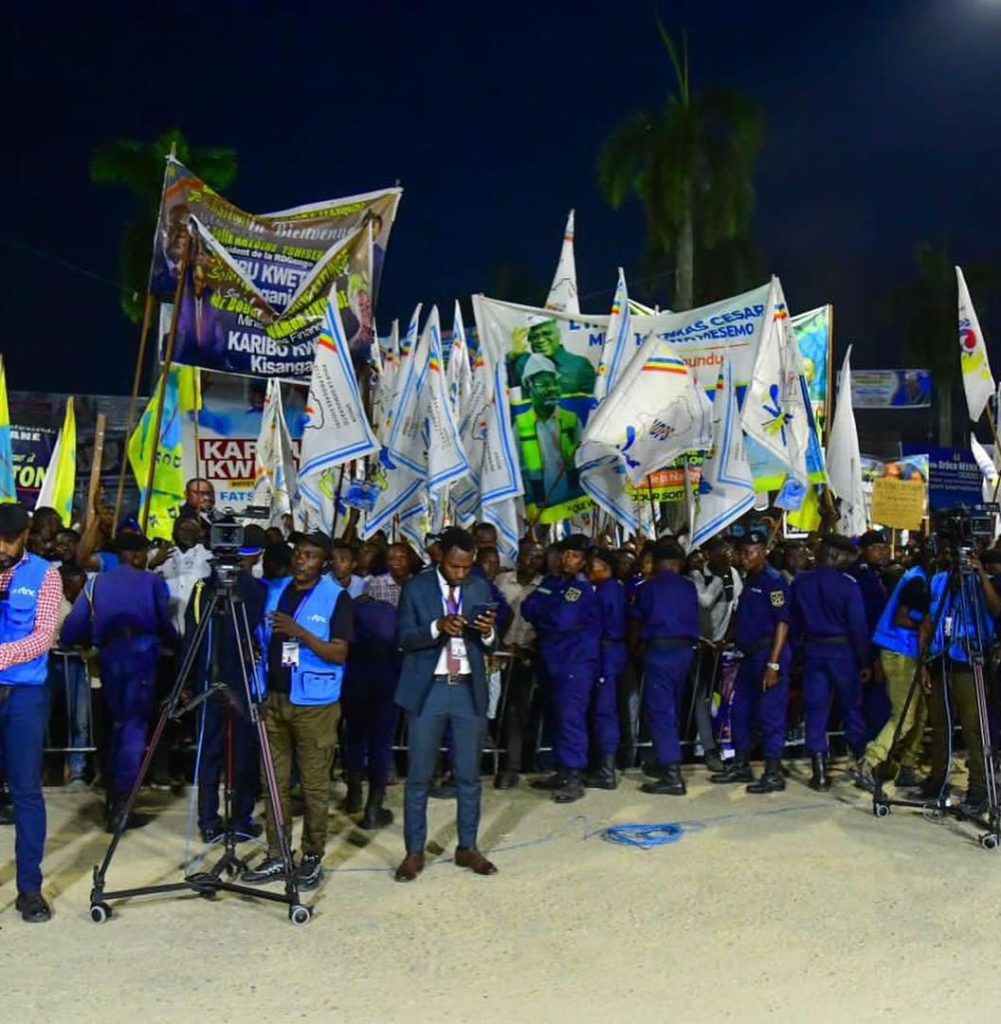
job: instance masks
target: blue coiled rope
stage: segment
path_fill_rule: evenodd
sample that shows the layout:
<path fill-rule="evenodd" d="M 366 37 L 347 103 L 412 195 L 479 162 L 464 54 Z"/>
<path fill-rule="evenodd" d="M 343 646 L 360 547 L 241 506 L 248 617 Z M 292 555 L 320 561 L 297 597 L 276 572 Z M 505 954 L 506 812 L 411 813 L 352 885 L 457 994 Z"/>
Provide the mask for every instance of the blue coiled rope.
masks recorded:
<path fill-rule="evenodd" d="M 602 833 L 602 839 L 611 843 L 648 850 L 656 847 L 668 845 L 678 842 L 686 831 L 680 824 L 668 823 L 651 824 L 645 823 L 626 823 L 608 827 Z"/>

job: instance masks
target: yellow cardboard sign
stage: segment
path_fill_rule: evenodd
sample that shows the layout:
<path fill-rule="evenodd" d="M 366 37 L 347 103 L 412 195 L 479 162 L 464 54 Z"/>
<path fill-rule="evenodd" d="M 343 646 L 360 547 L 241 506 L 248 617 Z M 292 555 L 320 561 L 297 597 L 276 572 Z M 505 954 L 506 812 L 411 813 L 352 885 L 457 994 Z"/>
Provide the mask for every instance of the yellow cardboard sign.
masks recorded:
<path fill-rule="evenodd" d="M 906 481 L 888 477 L 881 477 L 873 481 L 871 517 L 874 523 L 887 527 L 912 530 L 920 529 L 926 506 L 927 490 L 924 482 Z"/>

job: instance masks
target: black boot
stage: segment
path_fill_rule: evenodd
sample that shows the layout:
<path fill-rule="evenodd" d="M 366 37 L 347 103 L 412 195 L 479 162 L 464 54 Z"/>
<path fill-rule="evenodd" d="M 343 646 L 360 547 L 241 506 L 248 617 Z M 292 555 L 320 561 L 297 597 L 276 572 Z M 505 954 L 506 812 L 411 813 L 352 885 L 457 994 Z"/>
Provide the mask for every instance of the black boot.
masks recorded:
<path fill-rule="evenodd" d="M 552 798 L 554 802 L 561 804 L 574 802 L 584 797 L 585 793 L 580 772 L 571 770 L 565 773 L 563 785 L 552 791 Z"/>
<path fill-rule="evenodd" d="M 615 767 L 615 754 L 603 756 L 601 764 L 594 772 L 586 773 L 583 778 L 583 785 L 588 788 L 595 788 L 609 790 L 615 790 L 617 786 L 617 777 Z"/>
<path fill-rule="evenodd" d="M 783 791 L 785 787 L 785 780 L 782 770 L 781 758 L 765 758 L 765 770 L 760 779 L 746 786 L 746 792 L 758 794 Z"/>
<path fill-rule="evenodd" d="M 377 830 L 392 824 L 394 817 L 392 811 L 382 807 L 385 794 L 385 787 L 381 786 L 370 785 L 363 819 L 360 824 L 361 828 L 367 830 Z"/>
<path fill-rule="evenodd" d="M 563 787 L 568 773 L 563 769 L 558 769 L 544 779 L 533 780 L 530 784 L 532 788 L 543 790 L 556 790 Z"/>
<path fill-rule="evenodd" d="M 722 772 L 710 774 L 710 782 L 721 784 L 741 783 L 754 782 L 754 777 L 747 755 L 738 754 Z"/>
<path fill-rule="evenodd" d="M 346 777 L 347 785 L 347 794 L 341 805 L 341 810 L 346 814 L 358 814 L 362 809 L 362 772 L 348 772 Z"/>
<path fill-rule="evenodd" d="M 641 787 L 642 792 L 659 795 L 685 795 L 687 790 L 678 764 L 669 764 L 663 766 L 657 781 L 644 783 Z"/>
<path fill-rule="evenodd" d="M 813 754 L 812 759 L 813 773 L 808 785 L 813 789 L 819 791 L 828 791 L 831 787 L 831 783 L 828 771 L 828 759 L 826 754 Z"/>
<path fill-rule="evenodd" d="M 710 773 L 724 773 L 728 766 L 716 748 L 706 750 L 704 757 L 704 762 L 707 769 Z"/>

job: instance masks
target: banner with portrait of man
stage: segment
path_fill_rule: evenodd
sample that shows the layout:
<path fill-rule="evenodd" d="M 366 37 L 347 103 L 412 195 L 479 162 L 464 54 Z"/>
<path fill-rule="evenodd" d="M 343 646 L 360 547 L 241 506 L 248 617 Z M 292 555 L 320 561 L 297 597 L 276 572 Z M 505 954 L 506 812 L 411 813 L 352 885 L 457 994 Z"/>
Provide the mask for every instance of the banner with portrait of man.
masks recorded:
<path fill-rule="evenodd" d="M 184 252 L 188 244 L 188 267 L 176 328 L 173 361 L 212 370 L 258 377 L 308 381 L 331 286 L 336 282 L 342 320 L 355 364 L 366 363 L 375 340 L 374 309 L 387 244 L 402 190 L 391 188 L 260 215 L 239 210 L 173 158 L 168 160 L 149 288 L 162 301 L 160 329 L 162 359 Z"/>

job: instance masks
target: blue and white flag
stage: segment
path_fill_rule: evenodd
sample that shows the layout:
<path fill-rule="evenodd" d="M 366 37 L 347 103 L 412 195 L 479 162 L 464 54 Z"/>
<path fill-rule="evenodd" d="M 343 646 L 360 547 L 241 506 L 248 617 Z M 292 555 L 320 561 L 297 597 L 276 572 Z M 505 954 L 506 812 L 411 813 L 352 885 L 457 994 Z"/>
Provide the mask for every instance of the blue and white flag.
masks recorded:
<path fill-rule="evenodd" d="M 571 209 L 568 216 L 558 264 L 545 306 L 545 309 L 574 314 L 580 313 L 574 252 L 574 210 Z"/>
<path fill-rule="evenodd" d="M 282 516 L 292 511 L 298 500 L 298 487 L 294 453 L 283 409 L 280 382 L 275 378 L 269 378 L 260 429 L 255 448 L 255 487 L 252 504 L 270 508 L 269 525 L 280 525 Z"/>
<path fill-rule="evenodd" d="M 316 352 L 306 407 L 306 419 L 302 438 L 299 477 L 300 493 L 316 514 L 324 530 L 331 531 L 334 517 L 335 469 L 344 463 L 378 452 L 379 446 L 365 413 L 358 384 L 337 306 L 336 293 L 332 288 L 327 304 L 323 327 L 316 344 Z"/>
<path fill-rule="evenodd" d="M 703 464 L 701 478 L 695 504 L 694 520 L 691 535 L 691 548 L 698 548 L 754 507 L 755 493 L 743 436 L 731 361 L 727 358 L 719 377 L 713 401 L 713 446 Z"/>
<path fill-rule="evenodd" d="M 447 372 L 448 391 L 454 415 L 461 434 L 472 384 L 472 373 L 467 340 L 459 302 L 456 300 L 453 319 L 451 352 L 449 356 Z"/>
<path fill-rule="evenodd" d="M 517 561 L 522 525 L 525 520 L 523 501 L 519 498 L 510 497 L 482 507 L 481 520 L 493 524 L 497 531 L 497 546 L 502 562 L 513 565 Z"/>
<path fill-rule="evenodd" d="M 428 364 L 422 406 L 425 411 L 426 471 L 428 491 L 434 494 L 469 472 L 469 462 L 462 445 L 445 378 L 445 370 L 438 309 L 434 306 L 424 331 L 428 334 Z"/>
<path fill-rule="evenodd" d="M 625 366 L 636 352 L 636 344 L 633 337 L 632 319 L 624 274 L 621 266 L 618 270 L 618 280 L 608 324 L 605 334 L 605 340 L 594 386 L 594 397 L 597 402 L 601 402 L 609 391 L 613 390 Z"/>

